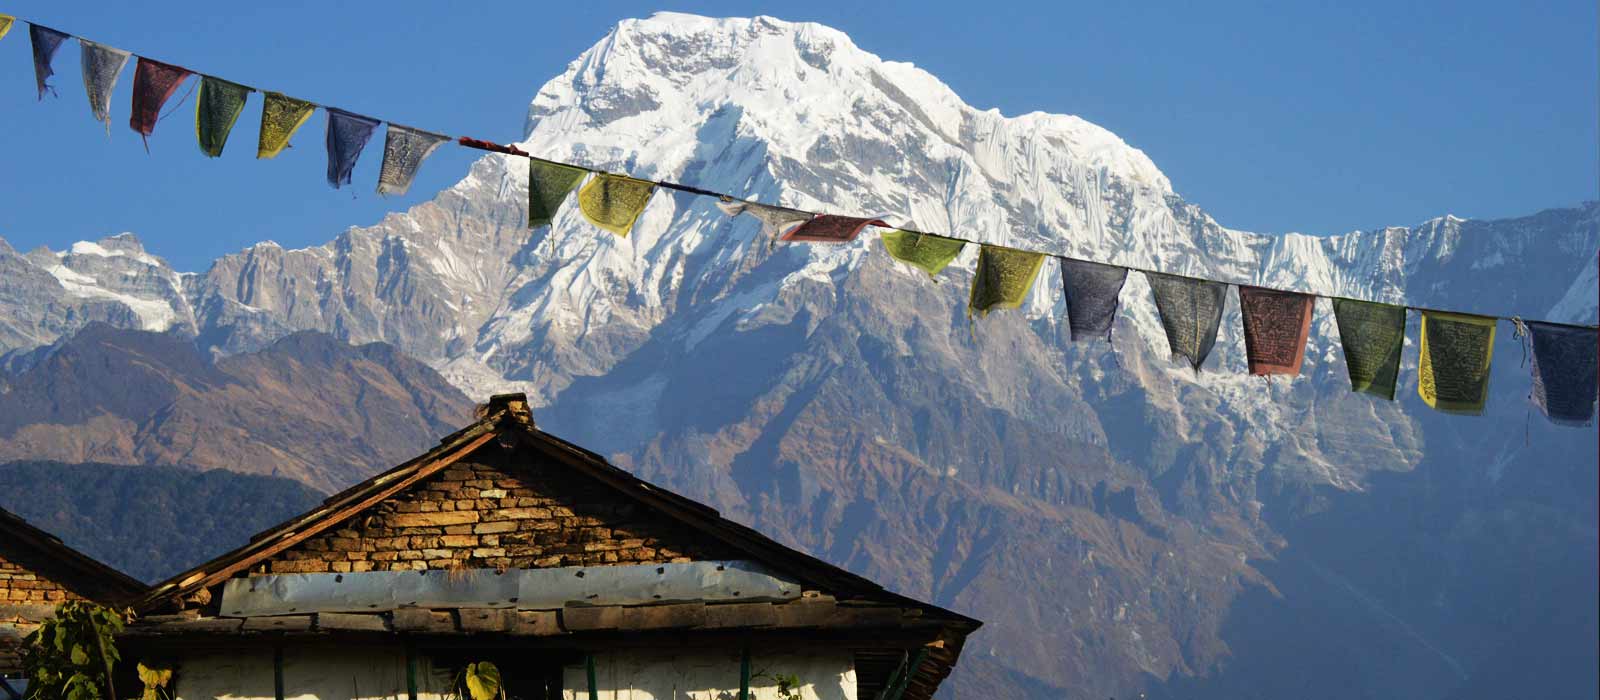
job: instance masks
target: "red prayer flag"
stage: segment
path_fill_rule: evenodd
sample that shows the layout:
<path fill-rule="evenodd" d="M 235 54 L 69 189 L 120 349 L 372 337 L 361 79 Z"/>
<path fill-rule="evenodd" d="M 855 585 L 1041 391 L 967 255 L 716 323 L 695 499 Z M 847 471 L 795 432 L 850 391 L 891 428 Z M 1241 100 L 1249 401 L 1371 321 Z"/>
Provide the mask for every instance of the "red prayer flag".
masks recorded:
<path fill-rule="evenodd" d="M 866 225 L 887 226 L 885 222 L 877 219 L 848 217 L 822 214 L 809 220 L 782 236 L 781 240 L 792 242 L 812 242 L 841 243 L 853 240 Z"/>
<path fill-rule="evenodd" d="M 1309 295 L 1240 285 L 1238 286 L 1249 369 L 1252 375 L 1298 375 L 1301 369 L 1312 313 L 1314 297 Z"/>
<path fill-rule="evenodd" d="M 192 73 L 187 69 L 139 57 L 134 78 L 130 127 L 145 137 L 152 133 L 159 118 L 162 106 L 183 81 Z"/>

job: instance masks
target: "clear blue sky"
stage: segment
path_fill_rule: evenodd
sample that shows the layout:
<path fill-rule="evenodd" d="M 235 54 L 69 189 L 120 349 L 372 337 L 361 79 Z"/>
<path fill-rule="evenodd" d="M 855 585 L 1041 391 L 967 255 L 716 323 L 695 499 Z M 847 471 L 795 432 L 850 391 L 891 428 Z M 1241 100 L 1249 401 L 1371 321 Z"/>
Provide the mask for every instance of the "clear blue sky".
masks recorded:
<path fill-rule="evenodd" d="M 833 25 L 884 58 L 917 63 L 942 78 L 970 104 L 1014 114 L 1037 110 L 1081 115 L 1146 151 L 1182 193 L 1232 228 L 1325 234 L 1414 222 L 1448 212 L 1467 217 L 1514 216 L 1597 198 L 1597 78 L 1596 2 L 1328 2 L 1098 3 L 842 2 L 838 3 L 562 2 L 140 2 L 0 1 L 1 11 L 194 69 L 420 127 L 502 141 L 515 140 L 533 93 L 619 20 L 664 9 L 714 15 L 766 14 Z M 425 198 L 462 175 L 473 154 L 448 146 L 426 164 L 410 196 L 384 199 L 373 194 L 382 134 L 363 156 L 353 189 L 334 191 L 325 184 L 320 112 L 277 161 L 253 160 L 259 97 L 253 97 L 223 158 L 210 161 L 197 151 L 189 105 L 156 129 L 148 156 L 127 124 L 131 65 L 115 93 L 110 137 L 91 119 L 80 83 L 77 44 L 66 44 L 56 60 L 60 97 L 35 103 L 27 30 L 19 25 L 0 44 L 0 237 L 23 250 L 130 230 L 182 270 L 202 270 L 211 258 L 268 237 L 288 246 L 315 244 Z"/>

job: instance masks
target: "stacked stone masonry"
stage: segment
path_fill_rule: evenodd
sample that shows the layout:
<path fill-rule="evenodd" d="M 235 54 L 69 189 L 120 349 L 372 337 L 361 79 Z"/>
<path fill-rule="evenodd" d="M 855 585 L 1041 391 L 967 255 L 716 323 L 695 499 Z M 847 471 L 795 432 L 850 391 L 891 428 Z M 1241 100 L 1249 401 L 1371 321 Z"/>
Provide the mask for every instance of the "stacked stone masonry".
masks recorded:
<path fill-rule="evenodd" d="M 55 605 L 68 600 L 81 599 L 56 582 L 37 572 L 0 554 L 0 605 Z"/>
<path fill-rule="evenodd" d="M 458 463 L 283 553 L 252 571 L 252 575 L 291 573 L 332 573 L 393 570 L 516 569 L 681 562 L 739 558 L 722 544 L 628 500 L 602 484 L 563 465 L 542 462 L 507 464 L 516 457 L 491 449 L 474 463 Z"/>

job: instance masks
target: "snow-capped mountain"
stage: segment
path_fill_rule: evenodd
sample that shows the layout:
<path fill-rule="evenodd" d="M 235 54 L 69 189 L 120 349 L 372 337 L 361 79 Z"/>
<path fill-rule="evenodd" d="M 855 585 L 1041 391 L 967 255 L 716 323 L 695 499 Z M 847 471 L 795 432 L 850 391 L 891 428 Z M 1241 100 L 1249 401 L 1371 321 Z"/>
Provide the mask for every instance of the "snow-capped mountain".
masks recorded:
<path fill-rule="evenodd" d="M 1493 656 L 1494 625 L 1469 613 L 1483 591 L 1461 583 L 1481 570 L 1399 587 L 1367 580 L 1360 559 L 1329 565 L 1294 539 L 1319 533 L 1317 514 L 1360 511 L 1351 494 L 1440 483 L 1460 499 L 1418 508 L 1461 523 L 1498 508 L 1500 489 L 1550 486 L 1525 472 L 1540 463 L 1583 483 L 1596 455 L 1591 434 L 1526 423 L 1526 372 L 1516 368 L 1516 341 L 1502 332 L 1489 418 L 1439 418 L 1414 399 L 1415 348 L 1396 403 L 1350 394 L 1330 308 L 1319 305 L 1303 378 L 1270 382 L 1246 376 L 1236 298 L 1205 374 L 1172 364 L 1145 280 L 1131 275 L 1112 344 L 1068 344 L 1058 269 L 1048 264 L 1024 310 L 969 322 L 963 310 L 975 250 L 968 249 L 937 283 L 886 258 L 871 232 L 850 245 L 770 245 L 750 218 L 726 219 L 709 198 L 659 191 L 627 239 L 594 229 L 568 203 L 550 228 L 526 229 L 526 161 L 490 154 L 435 199 L 305 250 L 262 243 L 180 276 L 126 235 L 22 255 L 0 244 L 0 349 L 25 353 L 92 319 L 151 330 L 177 329 L 224 353 L 255 349 L 296 330 L 321 330 L 356 343 L 385 340 L 432 365 L 474 398 L 509 389 L 529 391 L 541 424 L 821 555 L 991 621 L 957 678 L 961 697 L 1102 697 L 1116 693 L 1231 693 L 1229 669 L 1250 668 L 1256 645 L 1230 627 L 1259 593 L 1308 585 L 1371 624 L 1337 641 L 1377 636 L 1395 648 L 1366 663 L 1380 695 L 1447 698 Z M 664 14 L 624 22 L 536 93 L 518 146 L 536 155 L 813 210 L 872 216 L 983 241 L 1144 268 L 1378 300 L 1593 323 L 1600 204 L 1493 222 L 1441 217 L 1416 226 L 1325 236 L 1255 234 L 1227 229 L 1181 198 L 1150 158 L 1105 129 L 1072 116 L 976 110 L 926 71 L 865 53 L 840 32 L 813 24 Z M 1593 487 L 1575 505 L 1538 512 L 1539 522 L 1594 540 Z M 1492 535 L 1462 528 L 1424 541 L 1375 537 L 1373 548 L 1408 546 L 1463 553 Z M 1336 690 L 1312 674 L 1285 677 L 1282 692 L 1307 697 Z M 1529 568 L 1549 564 L 1542 549 L 1516 561 Z"/>

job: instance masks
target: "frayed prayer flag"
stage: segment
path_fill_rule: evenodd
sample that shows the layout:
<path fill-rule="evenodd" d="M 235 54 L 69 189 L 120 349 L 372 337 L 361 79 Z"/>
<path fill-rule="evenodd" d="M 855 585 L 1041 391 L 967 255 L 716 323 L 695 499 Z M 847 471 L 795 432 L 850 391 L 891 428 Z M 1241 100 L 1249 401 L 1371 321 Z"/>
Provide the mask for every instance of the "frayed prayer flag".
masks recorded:
<path fill-rule="evenodd" d="M 1422 311 L 1418 393 L 1427 405 L 1443 412 L 1466 415 L 1481 415 L 1486 401 L 1496 324 L 1496 318 L 1434 311 Z"/>
<path fill-rule="evenodd" d="M 1159 315 L 1167 336 L 1173 359 L 1183 358 L 1197 373 L 1214 346 L 1224 308 L 1227 284 L 1194 278 L 1146 272 L 1146 277 L 1152 290 Z"/>
<path fill-rule="evenodd" d="M 528 227 L 535 228 L 551 224 L 557 213 L 561 204 L 588 172 L 580 168 L 559 163 L 529 158 L 529 186 Z"/>
<path fill-rule="evenodd" d="M 54 75 L 52 66 L 53 58 L 61 43 L 67 39 L 70 35 L 39 25 L 30 23 L 29 27 L 38 96 L 41 101 L 47 91 L 53 92 L 53 87 L 47 84 L 47 80 Z"/>
<path fill-rule="evenodd" d="M 1394 401 L 1404 339 L 1406 307 L 1349 299 L 1335 298 L 1332 303 L 1352 390 Z"/>
<path fill-rule="evenodd" d="M 0 39 L 3 39 L 10 30 L 14 22 L 15 17 L 8 15 L 0 15 Z"/>
<path fill-rule="evenodd" d="M 130 127 L 147 139 L 160 119 L 160 111 L 163 105 L 191 73 L 188 69 L 139 57 L 137 63 L 133 86 L 132 113 L 130 117 Z"/>
<path fill-rule="evenodd" d="M 84 84 L 93 117 L 104 124 L 109 135 L 111 127 L 110 102 L 114 88 L 125 65 L 132 54 L 128 52 L 79 38 L 81 49 L 81 65 Z"/>
<path fill-rule="evenodd" d="M 1238 289 L 1249 371 L 1253 375 L 1296 375 L 1300 373 L 1312 318 L 1314 297 L 1304 294 L 1241 285 Z"/>
<path fill-rule="evenodd" d="M 196 105 L 196 126 L 198 143 L 202 152 L 209 157 L 220 157 L 231 130 L 245 107 L 251 88 L 210 76 L 203 76 Z"/>
<path fill-rule="evenodd" d="M 447 136 L 390 123 L 387 130 L 384 155 L 380 170 L 377 192 L 384 195 L 403 195 L 408 191 L 423 160 L 430 156 L 441 144 L 449 140 Z"/>
<path fill-rule="evenodd" d="M 309 119 L 316 107 L 313 103 L 286 96 L 280 93 L 268 91 L 263 94 L 263 103 L 257 159 L 270 159 L 275 157 L 286 147 L 293 134 Z"/>
<path fill-rule="evenodd" d="M 959 254 L 965 245 L 964 241 L 928 234 L 899 230 L 882 233 L 881 239 L 888 254 L 895 259 L 923 270 L 931 277 L 935 276 L 952 262 Z"/>
<path fill-rule="evenodd" d="M 803 211 L 743 201 L 717 201 L 716 206 L 727 216 L 734 217 L 742 213 L 748 214 L 762 222 L 762 234 L 772 239 L 787 232 L 794 227 L 811 219 L 813 215 Z"/>
<path fill-rule="evenodd" d="M 1533 346 L 1531 403 L 1555 424 L 1569 426 L 1589 426 L 1594 415 L 1597 390 L 1597 344 L 1600 340 L 1600 330 L 1540 322 L 1526 322 Z"/>
<path fill-rule="evenodd" d="M 1039 273 L 1045 258 L 1043 254 L 992 245 L 981 245 L 969 300 L 968 316 L 984 317 L 993 309 L 1015 309 L 1022 305 Z"/>
<path fill-rule="evenodd" d="M 326 108 L 328 120 L 326 131 L 326 146 L 328 155 L 327 180 L 335 189 L 352 182 L 352 174 L 358 158 L 380 121 L 334 108 Z"/>
<path fill-rule="evenodd" d="M 1104 338 L 1109 341 L 1112 327 L 1118 309 L 1120 292 L 1125 285 L 1128 269 L 1088 261 L 1059 258 L 1071 340 L 1077 342 Z"/>
<path fill-rule="evenodd" d="M 600 173 L 593 178 L 580 190 L 578 198 L 581 212 L 594 225 L 626 238 L 637 219 L 645 209 L 655 188 L 654 183 L 625 176 Z"/>
<path fill-rule="evenodd" d="M 810 219 L 782 236 L 781 240 L 792 242 L 844 243 L 853 240 L 866 225 L 887 226 L 885 222 L 878 219 L 837 216 L 823 214 Z"/>

